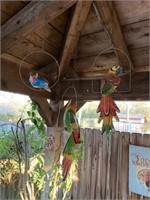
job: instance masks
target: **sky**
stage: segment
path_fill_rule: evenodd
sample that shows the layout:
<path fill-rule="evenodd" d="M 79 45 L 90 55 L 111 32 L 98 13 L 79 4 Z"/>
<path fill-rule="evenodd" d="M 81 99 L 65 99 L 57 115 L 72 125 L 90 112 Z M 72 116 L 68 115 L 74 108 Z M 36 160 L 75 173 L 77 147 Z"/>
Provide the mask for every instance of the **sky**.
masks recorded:
<path fill-rule="evenodd" d="M 9 103 L 7 104 L 12 103 L 17 103 L 24 104 L 29 100 L 31 99 L 29 97 L 25 95 L 21 95 L 19 94 L 6 92 L 0 91 L 0 104 L 3 103 L 7 103 L 5 104 Z"/>

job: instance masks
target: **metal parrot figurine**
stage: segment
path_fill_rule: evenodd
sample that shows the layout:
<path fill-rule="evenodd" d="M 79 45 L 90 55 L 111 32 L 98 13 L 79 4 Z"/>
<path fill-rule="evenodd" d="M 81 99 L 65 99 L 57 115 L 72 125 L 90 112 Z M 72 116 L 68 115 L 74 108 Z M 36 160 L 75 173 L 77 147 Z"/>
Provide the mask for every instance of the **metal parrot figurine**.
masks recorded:
<path fill-rule="evenodd" d="M 112 123 L 113 116 L 118 122 L 119 120 L 119 119 L 116 112 L 120 112 L 120 111 L 116 104 L 111 96 L 111 94 L 115 91 L 121 80 L 118 75 L 122 72 L 122 67 L 118 66 L 112 66 L 109 70 L 107 74 L 105 76 L 103 80 L 101 80 L 101 93 L 102 97 L 99 104 L 97 109 L 97 113 L 100 113 L 98 122 L 99 124 L 102 120 L 103 121 L 102 130 L 102 135 L 105 131 L 108 139 L 108 137 L 109 135 L 111 130 L 114 130 L 113 121 Z"/>
<path fill-rule="evenodd" d="M 32 87 L 42 89 L 48 90 L 46 91 L 50 92 L 51 92 L 51 91 L 48 85 L 50 83 L 44 78 L 39 76 L 38 73 L 32 74 L 34 73 L 30 73 L 30 76 L 29 81 L 32 86 Z"/>
<path fill-rule="evenodd" d="M 70 170 L 71 165 L 73 160 L 73 156 L 74 150 L 77 144 L 81 143 L 80 136 L 80 130 L 78 122 L 76 115 L 76 113 L 77 107 L 75 102 L 71 101 L 68 104 L 66 109 L 64 115 L 63 121 L 65 129 L 69 135 L 69 137 L 65 145 L 63 152 L 63 159 L 62 163 L 63 169 L 63 181 L 65 181 L 68 174 Z"/>

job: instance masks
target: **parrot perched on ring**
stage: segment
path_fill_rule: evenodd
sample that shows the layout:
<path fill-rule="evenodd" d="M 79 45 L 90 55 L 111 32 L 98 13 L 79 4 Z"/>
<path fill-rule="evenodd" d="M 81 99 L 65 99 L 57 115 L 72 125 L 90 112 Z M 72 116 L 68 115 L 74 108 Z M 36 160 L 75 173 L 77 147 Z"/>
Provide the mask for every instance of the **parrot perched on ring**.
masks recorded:
<path fill-rule="evenodd" d="M 44 78 L 39 76 L 38 73 L 34 73 L 30 72 L 30 76 L 29 81 L 32 86 L 32 87 L 42 89 L 48 90 L 46 91 L 50 92 L 51 92 L 51 91 L 48 84 L 50 83 Z"/>
<path fill-rule="evenodd" d="M 66 131 L 69 136 L 69 137 L 65 145 L 63 152 L 63 159 L 62 163 L 63 171 L 62 176 L 63 174 L 63 181 L 65 181 L 67 176 L 69 173 L 71 167 L 72 161 L 73 163 L 73 156 L 75 148 L 77 144 L 81 143 L 80 136 L 80 129 L 77 118 L 76 114 L 77 106 L 75 102 L 71 100 L 68 104 L 64 113 L 63 121 L 64 127 Z"/>
<path fill-rule="evenodd" d="M 112 93 L 115 92 L 116 89 L 120 83 L 121 80 L 119 76 L 122 72 L 122 67 L 120 66 L 112 66 L 109 70 L 108 72 L 101 81 L 101 94 L 102 96 L 99 104 L 97 109 L 97 113 L 100 113 L 98 122 L 99 124 L 102 120 L 103 121 L 102 130 L 102 135 L 105 131 L 108 139 L 108 135 L 109 136 L 111 130 L 114 131 L 113 121 L 112 123 L 113 116 L 118 122 L 119 120 L 119 119 L 116 112 L 120 112 L 120 111 L 116 104 L 111 96 Z"/>

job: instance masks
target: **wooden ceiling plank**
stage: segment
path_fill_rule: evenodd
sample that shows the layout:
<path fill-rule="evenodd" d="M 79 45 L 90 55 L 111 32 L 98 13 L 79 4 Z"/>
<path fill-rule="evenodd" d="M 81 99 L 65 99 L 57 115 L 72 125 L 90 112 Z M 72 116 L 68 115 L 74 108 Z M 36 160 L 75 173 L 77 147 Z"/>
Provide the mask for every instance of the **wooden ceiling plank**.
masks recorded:
<path fill-rule="evenodd" d="M 74 4 L 77 2 L 72 0 L 71 0 L 69 1 L 35 1 L 31 2 L 21 10 L 4 24 L 1 29 L 1 47 L 2 53 L 5 51 L 15 43 L 18 42 L 37 29 L 52 20 L 58 16 Z"/>
<path fill-rule="evenodd" d="M 101 52 L 105 50 L 107 50 L 106 51 L 102 53 L 106 53 L 114 51 L 111 49 L 112 45 L 110 44 L 108 36 L 105 31 L 100 31 L 102 32 L 98 32 L 87 35 L 81 36 L 79 40 L 78 47 L 78 58 L 86 57 L 91 56 L 97 55 Z"/>
<path fill-rule="evenodd" d="M 129 50 L 132 57 L 133 62 L 134 66 L 134 70 L 136 70 L 136 66 L 137 67 L 141 68 L 141 72 L 143 70 L 144 72 L 143 66 L 149 66 L 150 57 L 149 50 L 149 46 L 145 47 L 143 47 Z M 150 67 L 149 70 L 150 72 Z"/>
<path fill-rule="evenodd" d="M 1 10 L 3 11 L 10 16 L 10 17 L 14 15 L 20 10 L 26 6 L 26 4 L 22 1 L 2 1 L 1 4 Z"/>
<path fill-rule="evenodd" d="M 140 48 L 148 45 L 149 43 L 149 20 L 144 20 L 146 21 L 139 22 L 132 24 L 127 25 L 123 27 L 122 28 L 125 38 L 127 46 L 128 46 L 128 49 Z"/>
<path fill-rule="evenodd" d="M 68 31 L 66 35 L 66 38 L 62 53 L 60 61 L 60 67 L 61 73 L 60 77 L 63 78 L 66 73 L 69 66 L 69 64 L 74 52 L 79 39 L 80 33 L 83 27 L 92 4 L 92 2 L 88 1 L 78 1 L 74 10 L 72 18 Z"/>
<path fill-rule="evenodd" d="M 96 71 L 107 70 L 112 66 L 115 65 L 119 65 L 118 60 L 114 52 L 112 53 L 102 54 L 102 55 L 98 57 L 96 56 L 87 57 L 81 58 L 76 60 L 76 63 L 74 67 L 76 72 L 78 73 L 79 72 L 83 73 L 85 72 L 89 72 L 89 70 L 92 74 L 92 71 Z"/>
<path fill-rule="evenodd" d="M 118 1 L 114 1 L 114 5 L 118 15 L 118 17 L 120 21 L 121 25 L 126 25 L 141 21 L 143 21 L 149 19 L 150 2 L 146 0 L 130 1 L 131 0 L 125 1 L 120 1 L 116 0 Z"/>
<path fill-rule="evenodd" d="M 53 113 L 48 102 L 46 98 L 36 97 L 30 96 L 31 100 L 38 104 L 39 106 L 39 113 L 44 120 L 45 120 L 48 127 L 51 127 L 52 125 L 52 115 Z"/>
<path fill-rule="evenodd" d="M 10 16 L 6 14 L 6 13 L 1 10 L 1 24 L 2 26 L 5 22 L 6 24 L 6 22 L 10 17 Z"/>
<path fill-rule="evenodd" d="M 121 65 L 122 65 L 125 70 L 129 70 L 130 68 L 133 69 L 133 65 L 128 51 L 127 46 L 124 39 L 121 28 L 115 8 L 112 1 L 95 1 L 94 4 L 104 26 L 104 28 L 107 33 L 114 48 L 116 48 L 115 51 L 116 55 L 117 55 Z M 131 64 L 131 67 L 127 58 L 127 56 L 130 60 Z M 118 49 L 120 50 L 117 50 Z"/>
<path fill-rule="evenodd" d="M 25 60 L 36 65 L 41 66 L 39 65 L 44 65 L 52 61 L 54 61 L 53 60 L 50 55 L 48 55 L 44 53 L 42 53 L 42 46 L 43 42 L 42 38 L 41 38 L 35 34 L 30 34 L 34 37 L 21 41 L 19 45 L 18 43 L 13 46 L 7 50 L 7 54 L 8 53 L 12 55 L 16 56 L 21 59 L 23 59 L 26 55 L 26 59 Z M 56 57 L 57 60 L 58 56 L 59 52 L 55 52 L 58 51 L 58 50 L 49 44 L 45 42 L 44 49 L 47 53 L 50 53 L 50 51 L 52 55 Z M 38 52 L 35 52 L 36 51 Z"/>
<path fill-rule="evenodd" d="M 66 10 L 66 11 L 50 22 L 49 24 L 53 26 L 53 28 L 54 26 L 56 30 L 64 36 L 66 31 L 68 19 L 69 18 L 70 10 Z"/>
<path fill-rule="evenodd" d="M 84 27 L 81 32 L 81 36 L 83 36 L 98 32 L 103 31 L 103 27 L 99 22 L 97 19 L 97 15 L 96 14 L 93 6 L 92 6 L 89 13 L 87 17 L 87 19 L 85 23 Z"/>
<path fill-rule="evenodd" d="M 8 53 L 3 53 L 1 56 L 1 58 L 3 58 L 7 60 L 15 63 L 19 65 L 21 64 L 22 59 L 19 58 Z M 23 64 L 23 66 L 28 68 L 32 68 L 34 65 L 26 61 L 24 61 Z"/>
<path fill-rule="evenodd" d="M 42 27 L 35 32 L 39 37 L 43 36 L 42 37 L 44 41 L 43 47 L 45 47 L 45 43 L 48 43 L 52 45 L 57 49 L 61 48 L 63 40 L 63 38 L 62 34 L 55 29 L 51 24 L 47 24 L 47 25 Z"/>

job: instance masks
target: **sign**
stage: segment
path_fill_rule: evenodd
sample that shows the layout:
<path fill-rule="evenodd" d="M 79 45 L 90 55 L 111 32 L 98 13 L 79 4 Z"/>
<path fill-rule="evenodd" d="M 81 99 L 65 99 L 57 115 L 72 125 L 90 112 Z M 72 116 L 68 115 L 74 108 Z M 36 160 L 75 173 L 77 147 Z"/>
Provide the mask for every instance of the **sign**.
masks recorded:
<path fill-rule="evenodd" d="M 146 147 L 137 146 L 133 145 L 129 145 L 129 191 L 142 195 L 148 197 L 150 197 L 150 148 Z"/>

